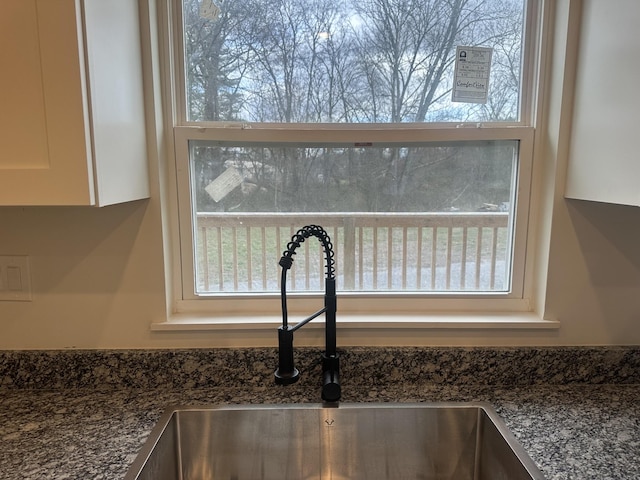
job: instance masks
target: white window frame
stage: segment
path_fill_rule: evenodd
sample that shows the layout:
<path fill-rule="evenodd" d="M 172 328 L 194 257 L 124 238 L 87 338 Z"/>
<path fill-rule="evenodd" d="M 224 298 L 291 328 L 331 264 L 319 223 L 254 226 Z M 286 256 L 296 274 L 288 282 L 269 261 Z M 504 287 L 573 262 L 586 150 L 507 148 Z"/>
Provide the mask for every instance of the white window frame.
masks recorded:
<path fill-rule="evenodd" d="M 485 313 L 530 312 L 532 308 L 531 248 L 526 247 L 532 243 L 531 185 L 533 170 L 535 128 L 538 120 L 536 110 L 540 81 L 540 62 L 542 55 L 543 0 L 528 0 L 526 16 L 528 25 L 525 45 L 520 122 L 481 124 L 388 124 L 382 125 L 302 124 L 292 125 L 272 124 L 244 124 L 240 123 L 188 122 L 186 118 L 185 98 L 177 92 L 184 92 L 184 76 L 179 68 L 183 63 L 181 46 L 182 22 L 179 13 L 180 0 L 167 0 L 169 4 L 167 28 L 173 41 L 167 46 L 175 57 L 166 62 L 165 76 L 171 80 L 172 99 L 164 104 L 171 107 L 170 116 L 173 120 L 173 160 L 175 164 L 176 201 L 174 212 L 179 234 L 173 236 L 173 310 L 175 314 L 200 315 L 230 319 L 239 315 L 272 317 L 279 315 L 279 291 L 267 294 L 253 293 L 217 294 L 204 296 L 196 294 L 194 261 L 189 162 L 189 140 L 214 140 L 244 142 L 287 142 L 294 138 L 299 142 L 326 141 L 327 135 L 335 142 L 353 142 L 356 134 L 358 142 L 377 142 L 514 140 L 519 142 L 519 160 L 518 164 L 511 290 L 507 293 L 445 293 L 386 292 L 376 293 L 339 292 L 340 314 L 423 314 L 427 312 L 470 312 Z M 318 303 L 318 294 L 297 294 L 290 303 L 290 310 L 304 312 Z"/>

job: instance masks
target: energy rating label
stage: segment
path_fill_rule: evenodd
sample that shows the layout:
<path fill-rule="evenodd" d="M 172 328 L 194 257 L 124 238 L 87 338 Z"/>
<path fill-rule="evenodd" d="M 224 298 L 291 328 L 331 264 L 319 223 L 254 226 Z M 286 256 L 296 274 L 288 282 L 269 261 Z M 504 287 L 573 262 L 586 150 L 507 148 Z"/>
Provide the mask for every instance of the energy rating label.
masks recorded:
<path fill-rule="evenodd" d="M 483 104 L 487 102 L 491 63 L 493 48 L 484 47 L 457 46 L 454 77 L 454 81 L 452 91 L 452 102 L 479 103 Z"/>

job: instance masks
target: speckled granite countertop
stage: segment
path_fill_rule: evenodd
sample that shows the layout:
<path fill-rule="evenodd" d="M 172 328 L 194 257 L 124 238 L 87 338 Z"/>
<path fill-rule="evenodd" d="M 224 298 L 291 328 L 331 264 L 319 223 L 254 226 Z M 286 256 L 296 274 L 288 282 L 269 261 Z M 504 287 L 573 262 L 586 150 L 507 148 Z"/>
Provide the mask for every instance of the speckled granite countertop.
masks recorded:
<path fill-rule="evenodd" d="M 317 351 L 301 349 L 296 353 L 303 376 L 299 383 L 283 388 L 272 383 L 275 349 L 249 349 L 243 350 L 4 352 L 0 352 L 0 476 L 3 480 L 26 479 L 121 479 L 164 409 L 171 405 L 319 402 Z M 640 348 L 486 349 L 370 349 L 360 348 L 343 351 L 343 402 L 394 402 L 489 401 L 548 479 L 640 479 Z"/>

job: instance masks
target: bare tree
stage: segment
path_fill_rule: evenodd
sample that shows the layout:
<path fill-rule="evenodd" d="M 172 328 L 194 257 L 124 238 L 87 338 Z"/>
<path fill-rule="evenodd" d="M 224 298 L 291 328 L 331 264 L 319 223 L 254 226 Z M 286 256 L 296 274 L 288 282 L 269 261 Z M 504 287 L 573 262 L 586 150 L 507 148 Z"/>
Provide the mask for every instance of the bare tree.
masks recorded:
<path fill-rule="evenodd" d="M 214 20 L 200 16 L 199 2 L 193 0 L 185 1 L 183 12 L 184 19 L 185 57 L 187 81 L 188 116 L 191 120 L 204 121 L 235 120 L 243 109 L 243 98 L 241 86 L 248 67 L 246 46 L 238 41 L 237 34 L 247 15 L 241 4 L 233 0 L 216 0 L 221 10 L 220 16 Z"/>
<path fill-rule="evenodd" d="M 215 0 L 222 12 L 216 21 L 199 17 L 199 0 L 184 0 L 188 108 L 190 119 L 198 121 L 234 120 L 252 122 L 400 122 L 512 120 L 517 114 L 520 78 L 522 0 Z M 249 196 L 233 198 L 233 207 L 248 210 L 259 208 L 308 210 L 330 205 L 332 198 L 340 198 L 344 209 L 378 210 L 429 209 L 451 200 L 437 202 L 432 198 L 464 198 L 476 189 L 477 175 L 469 168 L 461 168 L 454 150 L 401 148 L 371 149 L 260 148 L 232 149 L 197 148 L 194 152 L 196 182 L 203 187 L 232 163 L 245 171 L 254 186 Z M 489 101 L 486 105 L 452 104 L 450 96 L 455 45 L 486 45 L 495 48 Z M 455 193 L 431 178 L 434 174 L 446 178 L 448 169 L 457 170 Z M 422 193 L 426 184 L 430 186 L 429 196 Z M 488 163 L 484 171 L 496 174 Z M 217 204 L 211 208 L 228 208 Z"/>

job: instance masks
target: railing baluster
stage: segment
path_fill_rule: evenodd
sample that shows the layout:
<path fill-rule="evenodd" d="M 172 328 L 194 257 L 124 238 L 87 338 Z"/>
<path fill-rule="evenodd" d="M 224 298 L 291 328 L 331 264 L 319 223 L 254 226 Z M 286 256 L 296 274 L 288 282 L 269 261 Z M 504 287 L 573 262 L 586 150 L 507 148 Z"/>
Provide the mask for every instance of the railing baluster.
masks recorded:
<path fill-rule="evenodd" d="M 390 290 L 393 288 L 392 280 L 393 276 L 393 227 L 387 227 L 387 285 Z"/>
<path fill-rule="evenodd" d="M 421 289 L 422 277 L 422 256 L 423 244 L 422 246 L 423 240 L 423 229 L 420 225 L 417 229 L 417 234 L 416 265 L 416 287 L 419 291 Z"/>
<path fill-rule="evenodd" d="M 217 246 L 218 253 L 217 251 L 218 265 L 218 271 L 219 291 L 224 291 L 223 263 L 224 259 L 223 252 L 222 232 L 222 228 L 218 226 L 216 228 Z"/>
<path fill-rule="evenodd" d="M 477 229 L 476 259 L 475 278 L 475 286 L 476 290 L 480 290 L 481 280 L 481 274 L 482 252 L 482 245 L 483 229 L 480 225 Z"/>
<path fill-rule="evenodd" d="M 290 272 L 291 285 L 290 289 L 293 290 L 291 291 L 296 290 L 296 283 L 297 277 L 296 273 L 297 269 L 293 268 L 291 268 L 289 272 Z M 293 237 L 294 233 L 294 227 L 290 225 L 288 237 L 289 239 Z M 288 239 L 287 242 L 288 244 Z"/>
<path fill-rule="evenodd" d="M 281 241 L 281 234 L 280 229 L 282 228 L 278 225 L 275 229 L 276 243 L 277 245 L 275 254 L 276 254 L 273 264 L 275 265 L 279 265 L 279 261 L 283 252 L 284 252 L 284 248 Z M 278 285 L 280 286 L 280 274 L 279 267 L 276 271 L 276 277 L 278 280 Z"/>
<path fill-rule="evenodd" d="M 374 226 L 372 231 L 373 237 L 373 262 L 372 266 L 373 278 L 373 289 L 377 291 L 378 281 L 378 251 L 378 227 Z"/>
<path fill-rule="evenodd" d="M 209 266 L 208 243 L 207 228 L 203 226 L 200 229 L 201 240 L 202 256 L 200 263 L 202 267 L 203 281 L 203 287 L 205 292 L 210 290 L 209 280 Z"/>
<path fill-rule="evenodd" d="M 363 238 L 364 234 L 364 228 L 360 226 L 358 228 L 358 268 L 359 288 L 362 289 L 364 285 L 364 254 L 363 250 L 364 246 L 363 244 L 364 242 Z"/>
<path fill-rule="evenodd" d="M 343 230 L 344 240 L 342 269 L 344 276 L 344 290 L 355 290 L 355 268 L 356 254 L 355 250 L 356 238 L 355 220 L 351 217 L 345 217 L 343 220 Z"/>
<path fill-rule="evenodd" d="M 401 262 L 401 274 L 402 278 L 401 285 L 402 290 L 407 290 L 407 258 L 408 254 L 407 243 L 407 228 L 405 225 L 402 229 L 402 244 L 401 248 L 402 252 L 400 260 Z"/>
<path fill-rule="evenodd" d="M 452 253 L 452 241 L 453 233 L 452 231 L 453 229 L 450 225 L 447 229 L 447 237 L 446 260 L 446 271 L 445 280 L 446 290 L 450 290 L 451 284 L 451 275 Z"/>
<path fill-rule="evenodd" d="M 495 287 L 496 260 L 497 247 L 498 233 L 497 227 L 493 227 L 492 232 L 492 244 L 490 265 L 491 265 L 490 284 L 490 288 L 492 291 Z"/>
<path fill-rule="evenodd" d="M 247 256 L 247 277 L 248 289 L 250 292 L 253 288 L 252 264 L 252 247 L 251 230 L 248 225 L 246 228 L 246 234 Z"/>
<path fill-rule="evenodd" d="M 266 229 L 263 225 L 261 228 L 260 226 L 262 249 L 261 247 L 262 259 L 261 257 L 262 265 L 262 286 L 263 290 L 267 290 L 267 267 L 266 262 L 268 257 L 267 253 L 266 242 L 267 244 L 266 237 Z"/>
<path fill-rule="evenodd" d="M 233 280 L 234 290 L 238 292 L 238 248 L 237 233 L 237 229 L 235 226 L 231 228 L 232 232 L 232 250 Z"/>
<path fill-rule="evenodd" d="M 466 267 L 467 257 L 468 235 L 468 227 L 464 226 L 462 230 L 461 263 L 461 273 L 460 288 L 462 291 L 466 290 Z"/>
<path fill-rule="evenodd" d="M 308 290 L 310 289 L 310 274 L 311 276 L 310 267 L 310 260 L 309 243 L 307 240 L 304 244 L 304 263 L 305 277 L 304 279 L 305 289 Z"/>
<path fill-rule="evenodd" d="M 323 280 L 325 277 L 325 270 L 326 262 L 322 245 L 320 242 L 316 242 L 317 244 L 317 253 L 316 258 L 318 259 L 317 264 L 318 275 L 319 289 L 322 290 L 324 289 Z"/>
<path fill-rule="evenodd" d="M 437 251 L 438 247 L 437 245 L 438 231 L 438 227 L 431 227 L 432 233 L 432 239 L 431 262 L 431 290 L 436 290 L 436 281 L 437 259 Z"/>

